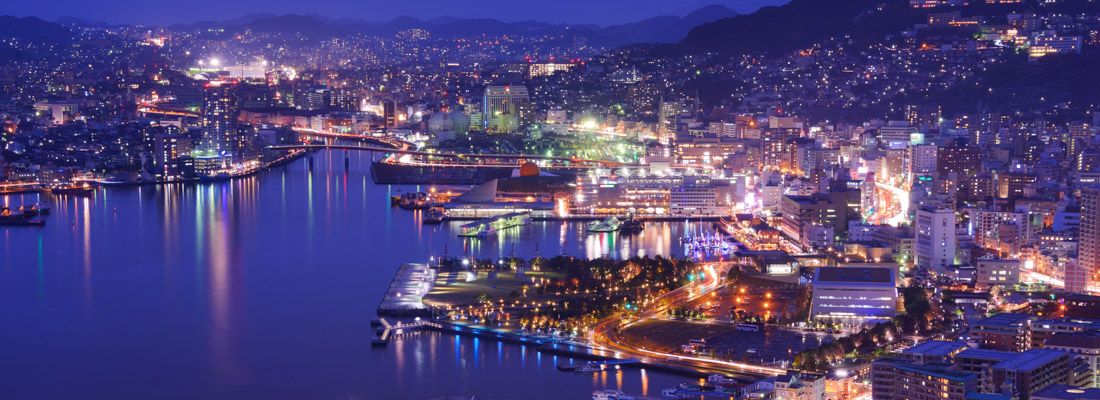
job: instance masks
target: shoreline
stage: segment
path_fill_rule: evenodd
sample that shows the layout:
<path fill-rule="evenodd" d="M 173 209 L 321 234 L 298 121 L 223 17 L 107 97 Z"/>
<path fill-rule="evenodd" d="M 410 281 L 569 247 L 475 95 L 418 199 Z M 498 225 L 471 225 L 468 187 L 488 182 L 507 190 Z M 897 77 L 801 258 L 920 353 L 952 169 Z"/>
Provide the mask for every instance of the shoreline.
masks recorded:
<path fill-rule="evenodd" d="M 270 169 L 286 165 L 303 157 L 316 150 L 303 150 L 293 150 L 289 153 L 272 161 L 260 166 L 249 172 L 236 175 L 219 178 L 198 178 L 169 181 L 129 182 L 97 183 L 100 187 L 130 187 L 153 186 L 187 183 L 199 183 L 222 182 L 251 177 L 270 170 Z M 34 193 L 41 194 L 49 193 L 49 189 L 44 187 L 42 183 L 38 183 L 39 187 L 0 192 L 0 195 L 30 194 Z"/>

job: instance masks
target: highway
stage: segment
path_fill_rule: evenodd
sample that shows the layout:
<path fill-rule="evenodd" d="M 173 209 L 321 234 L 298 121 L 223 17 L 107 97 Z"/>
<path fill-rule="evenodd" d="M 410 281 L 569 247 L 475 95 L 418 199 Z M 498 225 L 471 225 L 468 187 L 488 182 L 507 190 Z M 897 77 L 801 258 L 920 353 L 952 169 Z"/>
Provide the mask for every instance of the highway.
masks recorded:
<path fill-rule="evenodd" d="M 773 368 L 765 366 L 655 351 L 642 348 L 636 348 L 624 343 L 619 335 L 621 330 L 639 322 L 655 318 L 670 309 L 680 307 L 714 291 L 721 287 L 722 277 L 728 273 L 731 263 L 712 263 L 704 266 L 705 279 L 684 286 L 658 297 L 651 308 L 639 312 L 634 320 L 624 325 L 619 322 L 629 315 L 625 312 L 616 313 L 597 324 L 590 333 L 591 342 L 595 345 L 630 357 L 637 358 L 645 362 L 675 365 L 709 371 L 725 372 L 756 377 L 774 376 L 786 373 L 784 369 Z"/>

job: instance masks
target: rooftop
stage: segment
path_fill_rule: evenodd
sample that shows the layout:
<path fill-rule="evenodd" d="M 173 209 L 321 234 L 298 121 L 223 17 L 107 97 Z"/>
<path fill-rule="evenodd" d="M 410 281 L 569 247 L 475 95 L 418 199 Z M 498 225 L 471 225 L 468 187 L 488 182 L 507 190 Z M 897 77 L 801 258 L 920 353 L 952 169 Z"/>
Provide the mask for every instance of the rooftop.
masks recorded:
<path fill-rule="evenodd" d="M 893 285 L 895 281 L 893 269 L 885 268 L 859 267 L 823 267 L 817 269 L 817 273 L 814 282 L 841 282 L 864 283 L 881 283 Z"/>
<path fill-rule="evenodd" d="M 921 354 L 933 356 L 947 356 L 963 348 L 967 347 L 965 343 L 957 341 L 930 340 L 918 344 L 902 351 L 903 354 Z"/>
<path fill-rule="evenodd" d="M 1031 399 L 1073 400 L 1100 399 L 1100 389 L 1096 388 L 1082 388 L 1074 386 L 1061 384 L 1053 384 L 1039 391 L 1032 393 Z"/>
<path fill-rule="evenodd" d="M 1046 349 L 1033 349 L 1020 353 L 1012 353 L 1016 356 L 996 364 L 992 368 L 1007 370 L 1018 371 L 1032 371 L 1038 369 L 1056 361 L 1061 358 L 1066 357 L 1067 353 L 1058 350 Z"/>
<path fill-rule="evenodd" d="M 1029 320 L 1035 318 L 1027 314 L 1017 313 L 1000 313 L 981 320 L 977 321 L 972 325 L 976 327 L 981 326 L 1021 326 Z"/>
<path fill-rule="evenodd" d="M 1045 346 L 1071 347 L 1076 348 L 1081 348 L 1100 349 L 1100 336 L 1087 334 L 1071 334 L 1059 333 L 1051 337 L 1045 342 Z"/>

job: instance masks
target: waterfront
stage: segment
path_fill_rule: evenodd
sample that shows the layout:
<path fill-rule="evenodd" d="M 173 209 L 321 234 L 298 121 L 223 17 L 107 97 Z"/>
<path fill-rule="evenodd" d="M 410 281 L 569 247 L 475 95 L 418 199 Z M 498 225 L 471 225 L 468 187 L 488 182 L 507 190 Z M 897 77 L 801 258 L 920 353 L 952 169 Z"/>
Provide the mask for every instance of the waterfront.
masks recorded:
<path fill-rule="evenodd" d="M 496 257 L 569 254 L 584 257 L 677 254 L 683 223 L 651 223 L 639 236 L 588 235 L 581 224 L 539 222 L 483 240 L 457 238 L 453 230 L 458 225 L 420 226 L 420 214 L 389 207 L 389 195 L 403 189 L 371 184 L 368 153 L 351 153 L 350 169 L 345 173 L 342 153 L 316 153 L 312 174 L 305 159 L 252 177 L 217 183 L 109 188 L 97 191 L 94 196 L 57 198 L 45 228 L 0 228 L 0 342 L 5 398 L 60 398 L 92 393 L 115 398 L 397 398 L 424 399 L 454 393 L 474 394 L 486 398 L 589 398 L 593 389 L 608 387 L 652 395 L 687 378 L 629 370 L 592 376 L 557 372 L 555 357 L 513 344 L 427 332 L 397 339 L 386 348 L 370 348 L 370 320 L 395 270 L 402 262 L 422 262 L 445 251 L 454 256 Z M 39 195 L 3 196 L 4 204 L 33 203 Z"/>

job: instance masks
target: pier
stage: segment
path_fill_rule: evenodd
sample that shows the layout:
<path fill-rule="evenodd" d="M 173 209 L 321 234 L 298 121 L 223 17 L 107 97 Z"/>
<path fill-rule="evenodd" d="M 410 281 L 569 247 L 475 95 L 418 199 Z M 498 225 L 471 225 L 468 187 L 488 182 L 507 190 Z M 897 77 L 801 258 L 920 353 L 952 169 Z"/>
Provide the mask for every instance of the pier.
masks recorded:
<path fill-rule="evenodd" d="M 399 267 L 377 311 L 379 316 L 409 317 L 414 316 L 427 316 L 430 312 L 423 302 L 423 297 L 431 290 L 437 273 L 426 264 L 408 263 Z"/>

